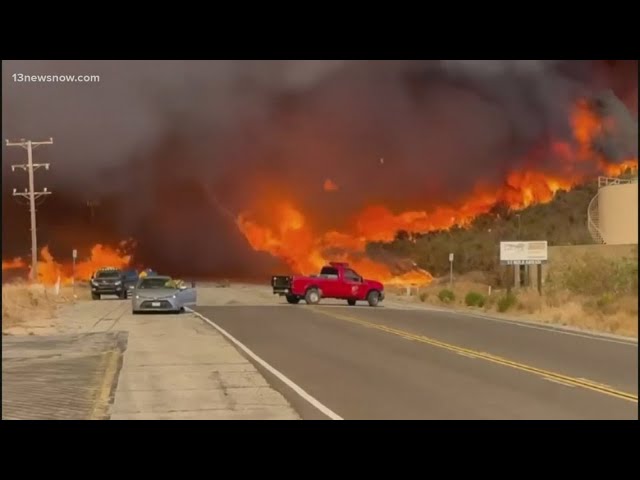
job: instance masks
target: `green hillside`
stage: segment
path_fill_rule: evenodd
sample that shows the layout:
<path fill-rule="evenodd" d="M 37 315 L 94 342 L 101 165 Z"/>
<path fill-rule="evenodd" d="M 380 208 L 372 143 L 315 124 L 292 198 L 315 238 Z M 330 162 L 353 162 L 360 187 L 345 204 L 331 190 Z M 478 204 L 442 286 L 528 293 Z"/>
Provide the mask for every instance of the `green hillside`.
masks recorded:
<path fill-rule="evenodd" d="M 546 204 L 540 204 L 518 211 L 512 211 L 504 205 L 498 205 L 489 213 L 477 217 L 469 227 L 420 234 L 402 231 L 398 232 L 394 241 L 387 243 L 378 242 L 367 245 L 367 252 L 373 258 L 391 253 L 400 257 L 410 258 L 420 267 L 430 272 L 435 276 L 442 276 L 449 273 L 449 264 L 448 257 L 450 252 L 455 253 L 454 272 L 461 274 L 473 271 L 481 271 L 499 276 L 499 242 L 511 240 L 547 240 L 550 246 L 563 245 L 581 245 L 593 243 L 587 228 L 587 211 L 589 203 L 597 191 L 597 182 L 591 182 L 567 192 L 563 191 L 558 192 L 552 201 Z"/>

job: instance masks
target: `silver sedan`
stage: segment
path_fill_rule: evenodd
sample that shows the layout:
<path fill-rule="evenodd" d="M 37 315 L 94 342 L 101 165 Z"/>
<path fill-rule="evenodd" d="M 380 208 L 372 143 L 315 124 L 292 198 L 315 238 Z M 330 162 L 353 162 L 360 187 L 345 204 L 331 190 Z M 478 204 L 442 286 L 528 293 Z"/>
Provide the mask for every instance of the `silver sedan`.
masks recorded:
<path fill-rule="evenodd" d="M 171 278 L 167 276 L 149 276 L 139 280 L 134 291 L 131 293 L 133 314 L 145 312 L 170 312 L 179 313 L 184 311 L 185 307 L 192 307 L 196 305 L 196 289 L 183 286 L 176 286 Z"/>

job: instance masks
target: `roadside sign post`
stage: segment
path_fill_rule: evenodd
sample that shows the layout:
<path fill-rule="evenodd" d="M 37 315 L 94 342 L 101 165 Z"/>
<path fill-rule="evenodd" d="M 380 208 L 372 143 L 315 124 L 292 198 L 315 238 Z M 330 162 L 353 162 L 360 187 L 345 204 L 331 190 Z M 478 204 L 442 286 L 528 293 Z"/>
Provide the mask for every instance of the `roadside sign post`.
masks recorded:
<path fill-rule="evenodd" d="M 542 295 L 542 266 L 541 264 L 537 264 L 537 286 L 539 295 Z"/>
<path fill-rule="evenodd" d="M 77 255 L 77 250 L 73 248 L 72 255 L 72 289 L 73 297 L 76 298 L 75 287 L 75 267 Z"/>
<path fill-rule="evenodd" d="M 454 253 L 450 253 L 449 255 L 450 271 L 450 280 L 449 285 L 450 283 L 450 289 L 454 288 L 453 287 L 453 269 Z"/>
<path fill-rule="evenodd" d="M 519 269 L 521 265 L 537 265 L 537 281 L 538 293 L 542 296 L 542 264 L 548 261 L 548 241 L 506 241 L 500 243 L 500 264 L 510 266 Z M 510 292 L 511 280 L 515 278 L 515 274 L 509 274 L 507 280 L 508 290 Z"/>

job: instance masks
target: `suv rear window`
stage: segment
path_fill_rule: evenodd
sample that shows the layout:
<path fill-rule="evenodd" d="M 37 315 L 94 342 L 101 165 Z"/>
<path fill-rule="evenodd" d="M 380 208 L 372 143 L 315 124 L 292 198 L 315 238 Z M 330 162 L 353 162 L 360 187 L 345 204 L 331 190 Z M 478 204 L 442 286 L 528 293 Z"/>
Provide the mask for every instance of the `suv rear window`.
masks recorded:
<path fill-rule="evenodd" d="M 106 271 L 98 271 L 96 274 L 96 278 L 117 278 L 121 276 L 121 272 L 117 270 L 110 270 Z"/>

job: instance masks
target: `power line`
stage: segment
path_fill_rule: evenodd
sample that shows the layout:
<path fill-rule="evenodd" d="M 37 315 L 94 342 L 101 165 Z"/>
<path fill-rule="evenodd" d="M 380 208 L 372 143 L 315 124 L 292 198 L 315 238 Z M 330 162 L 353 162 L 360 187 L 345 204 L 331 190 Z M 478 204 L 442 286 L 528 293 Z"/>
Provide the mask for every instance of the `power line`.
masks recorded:
<path fill-rule="evenodd" d="M 46 187 L 42 191 L 36 192 L 34 184 L 34 171 L 43 166 L 47 171 L 49 168 L 49 164 L 34 164 L 32 160 L 32 150 L 41 145 L 49 145 L 54 143 L 51 137 L 48 141 L 35 142 L 22 139 L 18 142 L 10 142 L 7 138 L 5 146 L 19 146 L 26 149 L 28 153 L 28 160 L 27 164 L 15 165 L 10 166 L 13 173 L 17 167 L 28 172 L 29 188 L 22 192 L 18 192 L 13 188 L 13 195 L 28 198 L 29 202 L 31 222 L 31 251 L 32 255 L 31 270 L 31 280 L 36 282 L 38 278 L 37 271 L 37 257 L 38 253 L 37 248 L 36 217 L 36 199 L 51 194 Z"/>

